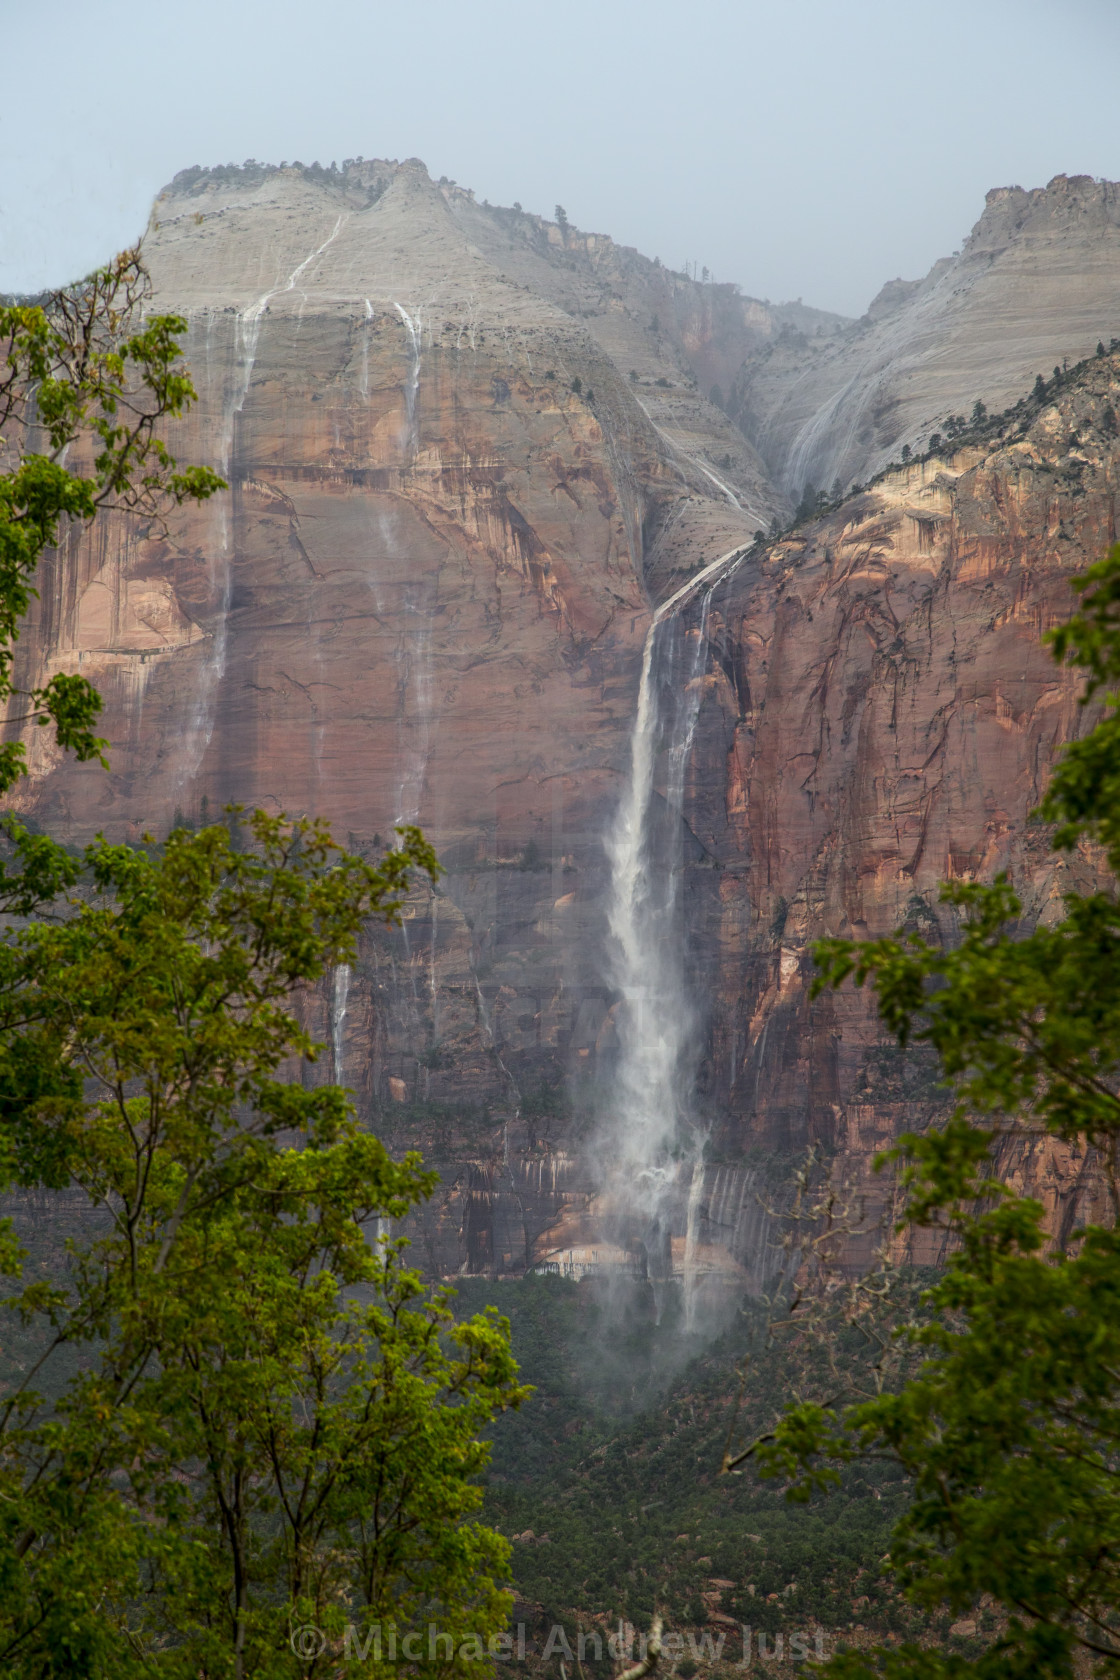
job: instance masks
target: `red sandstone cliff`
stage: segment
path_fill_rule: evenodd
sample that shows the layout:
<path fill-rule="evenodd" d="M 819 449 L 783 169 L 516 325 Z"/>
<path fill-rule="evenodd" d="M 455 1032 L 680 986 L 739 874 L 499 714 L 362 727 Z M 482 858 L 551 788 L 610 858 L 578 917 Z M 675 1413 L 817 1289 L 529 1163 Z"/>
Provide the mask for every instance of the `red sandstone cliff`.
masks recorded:
<path fill-rule="evenodd" d="M 754 449 L 705 391 L 785 331 L 849 343 L 844 323 L 698 286 L 602 239 L 485 206 L 414 164 L 356 164 L 342 174 L 265 170 L 185 177 L 159 200 L 147 248 L 160 306 L 189 314 L 189 356 L 202 400 L 173 445 L 226 471 L 230 495 L 184 518 L 164 540 L 108 520 L 45 566 L 38 620 L 20 649 L 28 677 L 81 667 L 105 693 L 112 774 L 56 761 L 33 731 L 33 773 L 20 805 L 65 838 L 139 833 L 215 813 L 229 799 L 327 815 L 352 846 L 375 848 L 401 819 L 422 821 L 449 870 L 437 894 L 417 896 L 401 935 L 370 939 L 353 971 L 314 1004 L 331 1053 L 308 1078 L 340 1076 L 395 1145 L 421 1145 L 446 1178 L 420 1232 L 432 1268 L 512 1269 L 597 1242 L 588 1132 L 608 1124 L 619 1015 L 605 957 L 603 834 L 624 785 L 649 606 L 787 507 Z M 712 594 L 685 788 L 682 911 L 687 979 L 697 1016 L 695 1111 L 714 1126 L 703 1204 L 705 1246 L 749 1265 L 759 1243 L 751 1152 L 785 1152 L 822 1137 L 863 1161 L 880 1142 L 933 1110 L 927 1074 L 887 1055 L 864 999 L 809 1000 L 807 943 L 820 932 L 880 932 L 902 920 L 952 936 L 935 896 L 942 876 L 1012 868 L 1034 914 L 1046 914 L 1066 872 L 1027 823 L 1057 743 L 1079 724 L 1075 686 L 1038 647 L 1039 632 L 1068 610 L 1068 580 L 1115 537 L 1117 366 L 1107 358 L 1036 423 L 1028 438 L 898 472 L 826 519 L 745 560 Z M 947 332 L 955 367 L 980 330 L 1005 385 L 1042 342 L 1076 351 L 1112 295 L 1108 264 L 1066 293 L 1052 264 L 1035 328 L 1024 329 L 1030 257 L 1054 190 L 1026 211 Z M 1088 193 L 1078 238 L 1108 254 L 1112 198 Z M 905 375 L 918 413 L 946 392 L 936 358 Z M 1003 318 L 997 308 L 1000 262 L 1016 277 Z M 819 428 L 830 449 L 851 417 L 839 410 Z M 1054 1195 L 1066 1195 L 1073 1167 L 1053 1160 Z M 682 634 L 698 623 L 699 595 L 682 608 Z"/>
<path fill-rule="evenodd" d="M 708 984 L 710 1032 L 702 1079 L 725 1153 L 823 1140 L 863 1162 L 901 1130 L 920 1124 L 944 1103 L 920 1054 L 902 1058 L 888 1045 L 866 997 L 850 989 L 809 1002 L 811 939 L 827 934 L 872 938 L 906 924 L 932 939 L 953 939 L 955 913 L 938 903 L 939 882 L 1009 872 L 1032 920 L 1057 913 L 1060 892 L 1094 876 L 1091 854 L 1054 855 L 1045 829 L 1026 820 L 1042 794 L 1056 749 L 1085 726 L 1076 676 L 1054 665 L 1039 637 L 1071 611 L 1070 580 L 1114 543 L 1120 474 L 1120 357 L 1090 362 L 1083 377 L 1042 413 L 1021 440 L 992 443 L 891 474 L 829 517 L 800 529 L 716 594 L 715 648 L 694 756 L 687 816 L 711 869 L 693 869 L 694 984 Z M 1036 1187 L 1056 1201 L 1074 1193 L 1079 1164 L 1045 1147 L 1031 1170 Z"/>

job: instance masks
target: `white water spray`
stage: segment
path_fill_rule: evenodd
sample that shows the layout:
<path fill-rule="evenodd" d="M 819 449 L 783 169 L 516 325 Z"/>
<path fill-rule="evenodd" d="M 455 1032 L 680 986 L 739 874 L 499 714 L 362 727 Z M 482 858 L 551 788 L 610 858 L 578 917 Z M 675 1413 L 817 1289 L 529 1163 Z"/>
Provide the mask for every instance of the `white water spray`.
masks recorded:
<path fill-rule="evenodd" d="M 655 611 L 644 644 L 636 715 L 632 734 L 630 776 L 605 846 L 611 870 L 608 921 L 613 951 L 611 977 L 620 996 L 615 1015 L 619 1045 L 606 1138 L 606 1201 L 619 1225 L 624 1246 L 641 1257 L 655 1290 L 672 1272 L 670 1217 L 680 1198 L 681 1149 L 691 1141 L 692 1164 L 685 1251 L 687 1275 L 693 1274 L 703 1181 L 702 1139 L 691 1119 L 683 1081 L 685 1055 L 695 1024 L 685 993 L 677 899 L 682 864 L 684 783 L 701 702 L 708 647 L 708 618 L 712 592 L 739 564 L 747 549 L 738 546 L 704 568 Z M 703 594 L 699 625 L 682 638 L 679 609 L 700 590 Z M 664 796 L 658 799 L 655 776 L 659 750 L 667 752 Z"/>

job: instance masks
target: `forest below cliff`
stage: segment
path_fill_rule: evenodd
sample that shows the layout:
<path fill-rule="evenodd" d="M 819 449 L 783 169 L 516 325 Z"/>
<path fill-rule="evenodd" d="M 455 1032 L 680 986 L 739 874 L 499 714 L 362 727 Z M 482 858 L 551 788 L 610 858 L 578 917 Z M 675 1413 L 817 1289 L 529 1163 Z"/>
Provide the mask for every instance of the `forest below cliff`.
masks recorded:
<path fill-rule="evenodd" d="M 659 1609 L 672 1629 L 725 1636 L 727 1664 L 741 1660 L 742 1624 L 763 1632 L 820 1627 L 827 1630 L 830 1650 L 839 1636 L 947 1633 L 951 1618 L 927 1622 L 900 1599 L 881 1569 L 893 1524 L 906 1502 L 902 1473 L 887 1467 L 853 1469 L 841 1489 L 806 1506 L 786 1502 L 780 1485 L 760 1482 L 754 1473 L 720 1476 L 744 1355 L 753 1354 L 739 1422 L 746 1432 L 766 1430 L 790 1400 L 794 1378 L 806 1379 L 802 1360 L 767 1339 L 768 1309 L 746 1303 L 732 1328 L 682 1362 L 680 1314 L 670 1312 L 659 1327 L 640 1315 L 619 1335 L 617 1318 L 591 1280 L 579 1285 L 551 1276 L 493 1285 L 474 1280 L 459 1286 L 464 1311 L 492 1301 L 510 1320 L 514 1352 L 535 1396 L 525 1408 L 495 1426 L 485 1508 L 491 1520 L 514 1541 L 515 1616 L 534 1630 L 538 1655 L 551 1626 L 613 1628 L 621 1618 L 644 1629 Z M 853 1338 L 848 1357 L 860 1359 L 859 1338 Z"/>

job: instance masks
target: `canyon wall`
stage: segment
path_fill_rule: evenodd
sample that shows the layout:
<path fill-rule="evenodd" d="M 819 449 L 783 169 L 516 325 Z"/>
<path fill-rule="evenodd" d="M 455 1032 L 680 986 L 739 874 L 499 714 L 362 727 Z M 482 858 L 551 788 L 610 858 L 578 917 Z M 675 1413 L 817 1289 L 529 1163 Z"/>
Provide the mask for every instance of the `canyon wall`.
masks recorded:
<path fill-rule="evenodd" d="M 746 356 L 735 377 L 725 376 L 728 409 L 758 446 L 776 481 L 796 499 L 811 482 L 818 490 L 865 480 L 888 465 L 905 443 L 918 453 L 951 413 L 969 414 L 978 399 L 992 410 L 1006 407 L 1030 387 L 1037 373 L 1049 378 L 1055 364 L 1079 360 L 1120 332 L 1120 185 L 1083 176 L 1058 176 L 1042 189 L 1000 188 L 988 193 L 984 212 L 957 254 L 937 261 L 923 280 L 889 282 L 859 321 L 817 333 L 781 331 Z"/>
<path fill-rule="evenodd" d="M 414 1232 L 425 1263 L 436 1272 L 594 1268 L 619 1250 L 599 1195 L 631 1030 L 607 924 L 620 882 L 603 843 L 628 786 L 643 647 L 651 657 L 653 770 L 643 810 L 673 872 L 674 929 L 655 953 L 681 973 L 680 1112 L 691 1154 L 676 1161 L 663 1264 L 757 1279 L 766 1264 L 758 1184 L 811 1139 L 839 1148 L 861 1171 L 874 1147 L 937 1109 L 928 1067 L 892 1056 L 863 997 L 808 1000 L 810 940 L 823 932 L 880 933 L 902 921 L 951 938 L 936 883 L 1010 867 L 1036 917 L 1089 859 L 1059 863 L 1027 821 L 1057 744 L 1080 725 L 1076 684 L 1039 649 L 1039 633 L 1069 610 L 1068 580 L 1115 537 L 1117 362 L 1106 356 L 1017 435 L 890 474 L 825 518 L 766 545 L 760 533 L 787 520 L 798 436 L 818 424 L 811 467 L 843 458 L 863 477 L 900 426 L 976 394 L 1019 396 L 1023 374 L 1109 335 L 1114 189 L 1069 183 L 990 201 L 955 287 L 900 288 L 863 324 L 679 276 L 605 238 L 484 204 L 417 164 L 357 161 L 339 170 L 251 168 L 185 173 L 158 200 L 145 246 L 159 308 L 183 312 L 200 404 L 170 440 L 177 454 L 221 469 L 231 490 L 157 532 L 108 517 L 50 557 L 20 661 L 25 680 L 81 669 L 105 695 L 112 772 L 62 761 L 33 729 L 19 808 L 61 838 L 131 837 L 210 819 L 229 801 L 325 815 L 349 845 L 375 855 L 400 821 L 422 823 L 447 869 L 436 890 L 416 893 L 399 932 L 370 931 L 357 960 L 307 1005 L 326 1050 L 305 1078 L 339 1078 L 395 1148 L 422 1147 L 444 1182 Z M 869 443 L 858 416 L 878 378 L 907 395 Z M 1068 1204 L 1074 1166 L 1048 1161 L 1055 1200 Z M 654 605 L 677 595 L 662 636 L 646 645 Z M 921 305 L 924 337 L 899 323 Z"/>
<path fill-rule="evenodd" d="M 699 1083 L 713 1120 L 716 1154 L 728 1157 L 824 1142 L 857 1178 L 876 1151 L 945 1108 L 932 1061 L 920 1049 L 903 1055 L 887 1040 L 866 997 L 851 987 L 810 1001 L 812 939 L 827 935 L 872 939 L 904 926 L 942 944 L 955 941 L 959 913 L 939 902 L 939 883 L 1009 874 L 1025 906 L 1025 927 L 1061 913 L 1060 895 L 1097 879 L 1094 848 L 1055 855 L 1045 826 L 1029 823 L 1059 746 L 1089 726 L 1076 675 L 1055 665 L 1039 638 L 1072 610 L 1071 581 L 1115 542 L 1120 469 L 1120 357 L 1090 360 L 1060 394 L 1016 434 L 890 473 L 827 517 L 800 527 L 717 589 L 710 608 L 710 658 L 684 815 L 698 847 L 689 892 L 693 990 L 706 993 L 708 1030 Z M 1032 1159 L 1013 1163 L 1063 1218 L 1074 1218 L 1085 1161 L 1041 1141 Z"/>

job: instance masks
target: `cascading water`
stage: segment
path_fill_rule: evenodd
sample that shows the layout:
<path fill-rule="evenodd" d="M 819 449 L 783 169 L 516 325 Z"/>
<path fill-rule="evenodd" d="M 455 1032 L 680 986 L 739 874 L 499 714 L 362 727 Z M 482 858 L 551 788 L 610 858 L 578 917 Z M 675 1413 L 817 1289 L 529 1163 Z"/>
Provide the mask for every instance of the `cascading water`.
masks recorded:
<path fill-rule="evenodd" d="M 740 546 L 704 568 L 655 612 L 645 641 L 631 749 L 630 776 L 606 843 L 610 872 L 608 923 L 612 947 L 611 978 L 619 995 L 615 1013 L 619 1049 L 603 1139 L 605 1204 L 622 1246 L 637 1256 L 659 1299 L 672 1272 L 672 1214 L 680 1204 L 686 1170 L 690 1181 L 685 1237 L 685 1308 L 690 1314 L 703 1174 L 703 1139 L 691 1115 L 684 1083 L 686 1051 L 696 1027 L 683 982 L 683 954 L 678 913 L 678 887 L 683 859 L 683 803 L 685 778 L 701 701 L 708 646 L 708 620 L 712 592 L 735 568 L 746 551 Z M 679 609 L 702 591 L 699 624 L 686 633 Z M 656 770 L 660 751 L 666 756 L 664 794 L 657 795 Z"/>
<path fill-rule="evenodd" d="M 724 498 L 737 510 L 746 513 L 759 520 L 760 527 L 764 527 L 767 522 L 760 511 L 741 499 L 742 492 L 738 493 L 702 461 L 689 452 L 660 425 L 653 418 L 646 406 L 639 401 L 639 405 L 653 429 L 679 458 L 689 463 L 713 484 Z"/>
<path fill-rule="evenodd" d="M 410 352 L 410 367 L 405 389 L 406 408 L 408 421 L 408 445 L 410 453 L 415 454 L 419 443 L 417 423 L 417 407 L 422 353 L 423 317 L 419 311 L 413 318 L 400 303 L 394 300 L 394 305 L 404 324 L 409 338 Z"/>
<path fill-rule="evenodd" d="M 343 1035 L 347 1014 L 348 997 L 351 978 L 351 966 L 346 962 L 337 964 L 333 973 L 330 1021 L 333 1061 L 333 1083 L 339 1084 L 343 1083 L 344 1059 Z"/>

